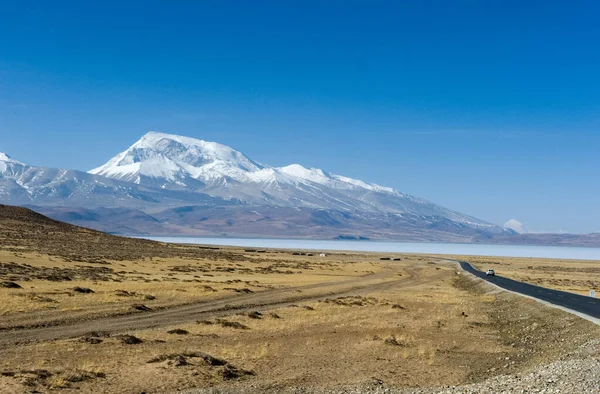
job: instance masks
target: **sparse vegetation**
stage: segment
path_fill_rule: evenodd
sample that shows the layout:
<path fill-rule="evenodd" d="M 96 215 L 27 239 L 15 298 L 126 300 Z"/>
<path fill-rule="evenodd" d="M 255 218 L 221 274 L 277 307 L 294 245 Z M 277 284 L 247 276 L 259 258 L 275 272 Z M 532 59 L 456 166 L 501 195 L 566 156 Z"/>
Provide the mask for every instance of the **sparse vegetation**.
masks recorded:
<path fill-rule="evenodd" d="M 20 227 L 24 231 L 45 231 L 40 241 L 55 244 L 39 246 L 33 233 L 0 245 L 0 283 L 13 282 L 22 288 L 0 287 L 0 342 L 3 353 L 0 375 L 0 391 L 41 392 L 174 392 L 191 386 L 221 390 L 244 388 L 260 392 L 269 387 L 303 387 L 309 375 L 311 386 L 328 388 L 338 383 L 369 384 L 381 382 L 390 387 L 433 385 L 459 385 L 502 373 L 511 373 L 570 355 L 569 350 L 600 336 L 598 328 L 573 316 L 481 285 L 466 275 L 456 275 L 453 264 L 428 257 L 404 255 L 380 261 L 381 255 L 366 253 L 336 253 L 310 259 L 306 252 L 270 251 L 248 253 L 236 248 L 209 249 L 190 245 L 167 245 L 135 240 L 119 239 L 115 244 L 93 232 L 69 229 L 69 236 L 57 235 L 61 231 L 47 223 Z M 510 269 L 535 281 L 565 280 L 571 272 L 574 280 L 593 280 L 593 263 L 544 261 L 538 274 L 533 263 L 512 266 L 500 259 L 484 261 L 501 272 Z M 0 238 L 17 232 L 4 230 L 7 222 L 0 219 Z M 76 286 L 94 292 L 75 292 Z M 90 326 L 106 332 L 88 332 Z M 66 251 L 54 252 L 64 243 Z M 576 282 L 557 282 L 567 286 Z"/>
<path fill-rule="evenodd" d="M 147 363 L 157 363 L 169 360 L 174 360 L 182 358 L 200 358 L 209 365 L 214 366 L 224 366 L 228 364 L 228 362 L 222 359 L 214 357 L 208 354 L 201 352 L 187 352 L 171 354 L 166 354 L 155 357 L 147 361 Z"/>
<path fill-rule="evenodd" d="M 252 371 L 243 370 L 229 364 L 227 364 L 223 369 L 221 372 L 222 375 L 224 380 L 227 380 L 238 379 L 245 376 L 251 375 L 252 376 L 256 374 Z"/>
<path fill-rule="evenodd" d="M 22 289 L 22 286 L 21 286 L 16 283 L 8 281 L 3 281 L 1 282 L 0 283 L 0 288 L 17 289 Z"/>
<path fill-rule="evenodd" d="M 36 388 L 45 388 L 53 390 L 68 388 L 72 388 L 74 383 L 78 383 L 85 382 L 101 378 L 106 378 L 106 374 L 95 370 L 78 369 L 64 370 L 52 372 L 45 369 L 36 369 L 34 370 L 22 370 L 18 372 L 8 371 L 0 373 L 0 376 L 10 377 L 22 381 L 24 386 L 28 387 L 37 393 Z"/>
<path fill-rule="evenodd" d="M 233 321 L 230 321 L 222 319 L 217 319 L 217 323 L 221 325 L 222 327 L 238 329 L 244 330 L 248 330 L 251 329 L 247 326 L 241 323 Z"/>
<path fill-rule="evenodd" d="M 83 342 L 84 342 L 95 345 L 95 344 L 99 344 L 103 342 L 103 338 L 107 338 L 109 335 L 105 333 L 95 332 L 91 332 L 79 338 Z"/>
<path fill-rule="evenodd" d="M 143 304 L 135 304 L 130 307 L 133 309 L 139 311 L 151 311 L 152 309 Z"/>
<path fill-rule="evenodd" d="M 128 345 L 133 345 L 140 344 L 144 342 L 142 339 L 140 339 L 133 335 L 121 335 L 117 337 L 121 342 L 122 343 Z"/>
<path fill-rule="evenodd" d="M 387 338 L 386 338 L 384 342 L 389 345 L 395 346 L 406 347 L 409 345 L 405 342 L 396 338 L 396 336 L 392 336 Z"/>
<path fill-rule="evenodd" d="M 173 329 L 167 331 L 168 334 L 177 335 L 188 335 L 189 333 L 189 331 L 182 329 Z"/>
<path fill-rule="evenodd" d="M 95 292 L 89 288 L 81 287 L 74 287 L 72 290 L 77 293 L 87 294 L 91 294 Z"/>
<path fill-rule="evenodd" d="M 262 313 L 258 312 L 259 311 L 256 311 L 249 313 L 248 316 L 249 317 L 253 319 L 258 319 L 258 320 L 262 319 L 263 316 Z"/>

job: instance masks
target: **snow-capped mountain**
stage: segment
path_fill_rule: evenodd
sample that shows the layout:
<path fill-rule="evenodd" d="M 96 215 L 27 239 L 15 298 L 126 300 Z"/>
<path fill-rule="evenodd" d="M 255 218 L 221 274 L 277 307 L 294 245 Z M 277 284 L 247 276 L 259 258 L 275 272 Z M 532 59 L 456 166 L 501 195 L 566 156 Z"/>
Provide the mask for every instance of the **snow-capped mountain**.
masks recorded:
<path fill-rule="evenodd" d="M 171 234 L 327 238 L 345 237 L 429 241 L 469 242 L 501 235 L 510 235 L 514 232 L 390 188 L 295 164 L 279 167 L 264 165 L 225 145 L 180 136 L 151 132 L 104 165 L 88 172 L 31 166 L 0 153 L 0 203 L 27 206 L 57 219 L 102 230 L 130 234 Z"/>
<path fill-rule="evenodd" d="M 280 167 L 271 167 L 258 163 L 240 152 L 222 144 L 169 134 L 150 132 L 130 147 L 90 173 L 147 186 L 171 190 L 191 190 L 230 200 L 242 201 L 247 204 L 268 205 L 287 207 L 303 207 L 319 209 L 331 209 L 364 214 L 418 215 L 430 217 L 442 217 L 464 225 L 482 228 L 492 232 L 503 232 L 502 228 L 415 197 L 400 192 L 393 189 L 330 173 L 314 168 L 309 169 L 297 164 Z"/>
<path fill-rule="evenodd" d="M 212 142 L 207 142 L 186 137 L 150 132 L 145 135 L 137 142 L 128 149 L 114 157 L 104 165 L 90 171 L 90 173 L 144 185 L 172 189 L 199 190 L 206 184 L 213 184 L 230 179 L 242 178 L 244 174 L 257 171 L 264 168 L 242 154 L 224 145 Z"/>
<path fill-rule="evenodd" d="M 384 191 L 394 193 L 393 189 L 367 183 L 357 180 L 327 173 L 319 169 L 309 169 L 297 164 L 281 167 L 269 167 L 252 160 L 240 152 L 221 144 L 186 137 L 155 132 L 149 132 L 127 150 L 119 154 L 100 167 L 93 169 L 90 173 L 141 184 L 172 188 L 200 189 L 212 186 L 222 186 L 230 182 L 255 184 L 265 186 L 272 186 L 284 184 L 295 185 L 301 183 L 322 185 L 337 189 L 354 190 L 359 189 L 380 192 Z"/>
<path fill-rule="evenodd" d="M 81 171 L 31 166 L 13 159 L 5 153 L 0 153 L 0 203 L 19 205 L 31 204 L 42 205 L 55 205 L 97 207 L 149 208 L 158 205 L 165 205 L 169 206 L 194 203 L 199 204 L 207 203 L 216 204 L 221 204 L 225 203 L 222 199 L 210 197 L 205 194 L 158 190 L 131 183 L 121 181 L 91 174 Z"/>
<path fill-rule="evenodd" d="M 515 219 L 510 219 L 505 223 L 503 227 L 514 231 L 519 234 L 525 234 L 529 232 L 523 223 L 522 223 Z"/>

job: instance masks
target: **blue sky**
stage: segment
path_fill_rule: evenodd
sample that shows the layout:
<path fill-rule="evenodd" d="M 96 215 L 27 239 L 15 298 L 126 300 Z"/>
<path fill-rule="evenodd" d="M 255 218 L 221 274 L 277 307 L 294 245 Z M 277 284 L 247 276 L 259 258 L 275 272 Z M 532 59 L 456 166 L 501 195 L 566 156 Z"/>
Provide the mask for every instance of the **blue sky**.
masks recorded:
<path fill-rule="evenodd" d="M 3 3 L 0 20 L 0 149 L 20 160 L 34 165 L 86 169 L 98 166 L 151 129 L 225 143 L 264 163 L 278 166 L 294 162 L 393 187 L 498 224 L 515 217 L 536 231 L 600 231 L 600 161 L 597 156 L 600 145 L 600 23 L 600 4 L 595 1 L 225 1 L 110 1 L 98 2 L 36 1 Z"/>

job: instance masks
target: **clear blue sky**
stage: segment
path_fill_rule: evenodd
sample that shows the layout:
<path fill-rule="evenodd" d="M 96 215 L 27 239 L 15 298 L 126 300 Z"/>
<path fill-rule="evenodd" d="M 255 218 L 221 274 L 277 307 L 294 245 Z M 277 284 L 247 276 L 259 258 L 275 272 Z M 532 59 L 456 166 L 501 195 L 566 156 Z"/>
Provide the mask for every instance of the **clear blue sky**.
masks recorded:
<path fill-rule="evenodd" d="M 151 129 L 225 143 L 266 164 L 281 165 L 296 162 L 395 188 L 496 223 L 515 217 L 536 231 L 600 231 L 600 22 L 599 1 L 332 1 L 33 1 L 4 2 L 0 17 L 0 150 L 30 164 L 87 170 L 101 164 Z"/>

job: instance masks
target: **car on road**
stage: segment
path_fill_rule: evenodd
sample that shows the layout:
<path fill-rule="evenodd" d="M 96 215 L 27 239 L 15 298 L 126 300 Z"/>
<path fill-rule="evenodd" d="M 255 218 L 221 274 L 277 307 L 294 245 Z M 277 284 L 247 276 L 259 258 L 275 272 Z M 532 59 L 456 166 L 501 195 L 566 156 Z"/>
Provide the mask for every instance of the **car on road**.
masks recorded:
<path fill-rule="evenodd" d="M 488 269 L 486 272 L 486 276 L 495 276 L 495 271 L 492 269 Z"/>

